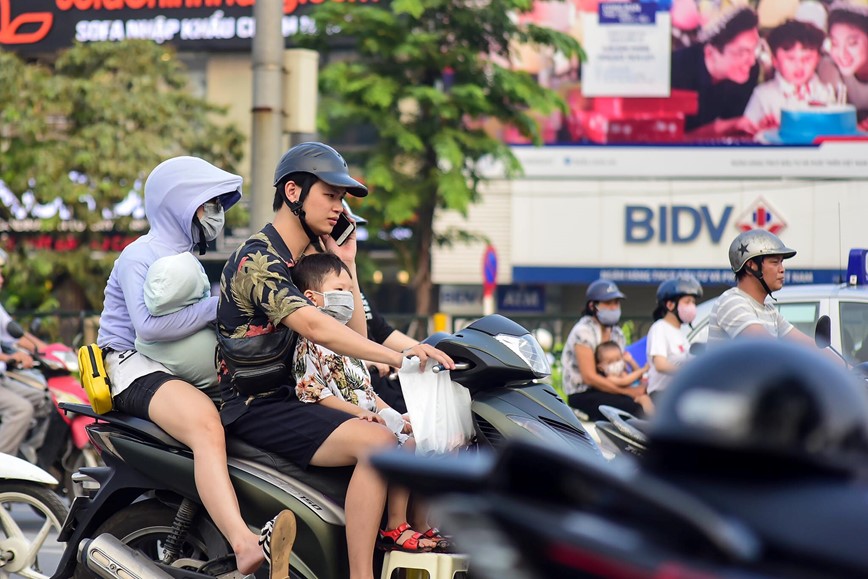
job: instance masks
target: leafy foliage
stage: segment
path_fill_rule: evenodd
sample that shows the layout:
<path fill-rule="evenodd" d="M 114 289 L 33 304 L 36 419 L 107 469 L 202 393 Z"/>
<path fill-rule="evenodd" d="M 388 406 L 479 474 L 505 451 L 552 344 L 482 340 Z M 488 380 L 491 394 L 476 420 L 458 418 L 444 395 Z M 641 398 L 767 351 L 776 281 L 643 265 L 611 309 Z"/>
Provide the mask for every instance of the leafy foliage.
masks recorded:
<path fill-rule="evenodd" d="M 480 185 L 484 180 L 480 160 L 488 159 L 502 163 L 508 177 L 520 173 L 521 167 L 507 145 L 481 128 L 484 121 L 494 119 L 512 126 L 539 145 L 541 139 L 534 112 L 547 114 L 566 105 L 555 93 L 541 86 L 531 75 L 511 65 L 514 50 L 527 43 L 547 52 L 557 51 L 569 58 L 581 58 L 583 52 L 574 38 L 560 32 L 522 23 L 517 16 L 532 9 L 532 0 L 394 0 L 386 5 L 320 4 L 313 16 L 320 32 L 309 43 L 327 54 L 332 32 L 339 29 L 342 39 L 350 38 L 354 54 L 350 59 L 333 59 L 321 70 L 321 130 L 332 137 L 353 126 L 367 125 L 375 128 L 378 141 L 364 158 L 365 180 L 375 193 L 365 200 L 365 212 L 375 226 L 407 225 L 414 231 L 410 242 L 393 242 L 407 269 L 414 272 L 418 314 L 430 313 L 430 256 L 432 244 L 439 242 L 432 230 L 435 208 L 445 208 L 463 211 L 478 198 Z"/>
<path fill-rule="evenodd" d="M 51 289 L 61 281 L 71 280 L 85 292 L 87 306 L 96 310 L 102 307 L 102 289 L 115 256 L 95 256 L 88 246 L 93 237 L 92 226 L 102 218 L 104 209 L 111 209 L 133 191 L 140 192 L 146 175 L 161 161 L 176 155 L 196 155 L 231 171 L 242 155 L 242 133 L 218 120 L 223 111 L 189 92 L 186 71 L 171 48 L 146 41 L 75 45 L 50 64 L 24 61 L 0 49 L 0 180 L 19 201 L 32 195 L 36 203 L 45 204 L 59 199 L 70 211 L 70 218 L 88 223 L 88 229 L 80 235 L 81 248 L 67 253 L 28 252 L 30 259 L 18 262 L 18 267 L 28 268 L 9 276 L 7 293 L 16 296 L 12 303 L 32 310 L 52 304 Z M 59 216 L 42 222 L 43 231 L 54 231 L 59 224 Z M 13 218 L 8 208 L 0 204 L 0 219 Z M 232 212 L 226 217 L 233 222 L 243 217 Z M 122 229 L 128 224 L 118 218 L 114 227 Z"/>

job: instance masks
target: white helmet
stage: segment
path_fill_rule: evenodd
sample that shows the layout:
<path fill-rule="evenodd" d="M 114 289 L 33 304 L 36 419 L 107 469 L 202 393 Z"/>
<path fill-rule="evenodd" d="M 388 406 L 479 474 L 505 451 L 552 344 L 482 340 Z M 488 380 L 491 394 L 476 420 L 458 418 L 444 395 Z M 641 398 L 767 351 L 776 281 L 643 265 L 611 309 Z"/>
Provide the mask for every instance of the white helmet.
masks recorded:
<path fill-rule="evenodd" d="M 781 255 L 784 259 L 788 259 L 796 255 L 796 251 L 785 246 L 781 240 L 774 233 L 761 229 L 754 229 L 739 234 L 732 242 L 729 249 L 729 259 L 733 273 L 738 273 L 744 266 L 746 262 L 755 257 Z"/>

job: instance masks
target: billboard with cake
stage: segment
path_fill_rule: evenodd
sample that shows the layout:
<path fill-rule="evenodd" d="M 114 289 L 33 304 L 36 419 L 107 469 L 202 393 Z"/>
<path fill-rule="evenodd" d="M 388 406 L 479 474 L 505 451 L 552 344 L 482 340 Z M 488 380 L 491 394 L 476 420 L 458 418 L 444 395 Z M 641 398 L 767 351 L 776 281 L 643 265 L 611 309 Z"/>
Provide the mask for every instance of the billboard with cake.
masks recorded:
<path fill-rule="evenodd" d="M 561 95 L 569 110 L 537 118 L 546 146 L 584 147 L 589 159 L 601 159 L 599 166 L 640 175 L 680 176 L 694 172 L 691 160 L 698 150 L 728 167 L 727 175 L 868 178 L 868 0 L 612 0 L 568 0 L 564 2 L 538 2 L 526 19 L 574 34 L 588 55 L 582 63 L 535 52 L 532 46 L 519 47 L 514 62 Z M 497 127 L 505 141 L 516 146 L 529 143 L 509 127 Z M 590 175 L 605 175 L 605 170 L 590 170 Z M 623 155 L 639 162 L 618 162 Z M 520 158 L 535 155 L 518 149 Z"/>

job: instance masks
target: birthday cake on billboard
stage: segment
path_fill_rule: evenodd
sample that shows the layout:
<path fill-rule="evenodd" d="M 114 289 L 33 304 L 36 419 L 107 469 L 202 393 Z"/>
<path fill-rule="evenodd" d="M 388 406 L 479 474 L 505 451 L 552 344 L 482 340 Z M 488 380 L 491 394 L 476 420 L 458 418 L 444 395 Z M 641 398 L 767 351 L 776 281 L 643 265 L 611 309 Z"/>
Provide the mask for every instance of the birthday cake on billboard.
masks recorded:
<path fill-rule="evenodd" d="M 855 136 L 861 134 L 857 127 L 857 116 L 855 106 L 848 104 L 829 104 L 831 105 L 782 108 L 781 113 L 780 126 L 777 132 L 777 140 L 784 144 L 811 144 L 819 137 L 830 137 Z"/>

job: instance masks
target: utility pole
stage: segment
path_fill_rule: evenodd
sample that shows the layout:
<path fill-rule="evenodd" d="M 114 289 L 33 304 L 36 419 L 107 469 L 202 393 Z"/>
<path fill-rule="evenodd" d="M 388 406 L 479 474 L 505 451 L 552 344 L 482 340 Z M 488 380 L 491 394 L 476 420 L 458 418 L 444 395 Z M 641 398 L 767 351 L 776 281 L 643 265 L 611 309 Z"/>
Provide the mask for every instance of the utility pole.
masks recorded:
<path fill-rule="evenodd" d="M 255 232 L 272 219 L 273 183 L 274 170 L 280 157 L 283 153 L 282 147 L 283 60 L 284 41 L 282 31 L 283 0 L 256 0 L 253 11 L 256 24 L 252 47 L 253 73 L 253 93 L 251 151 L 251 183 L 247 190 L 251 192 L 251 230 Z"/>

